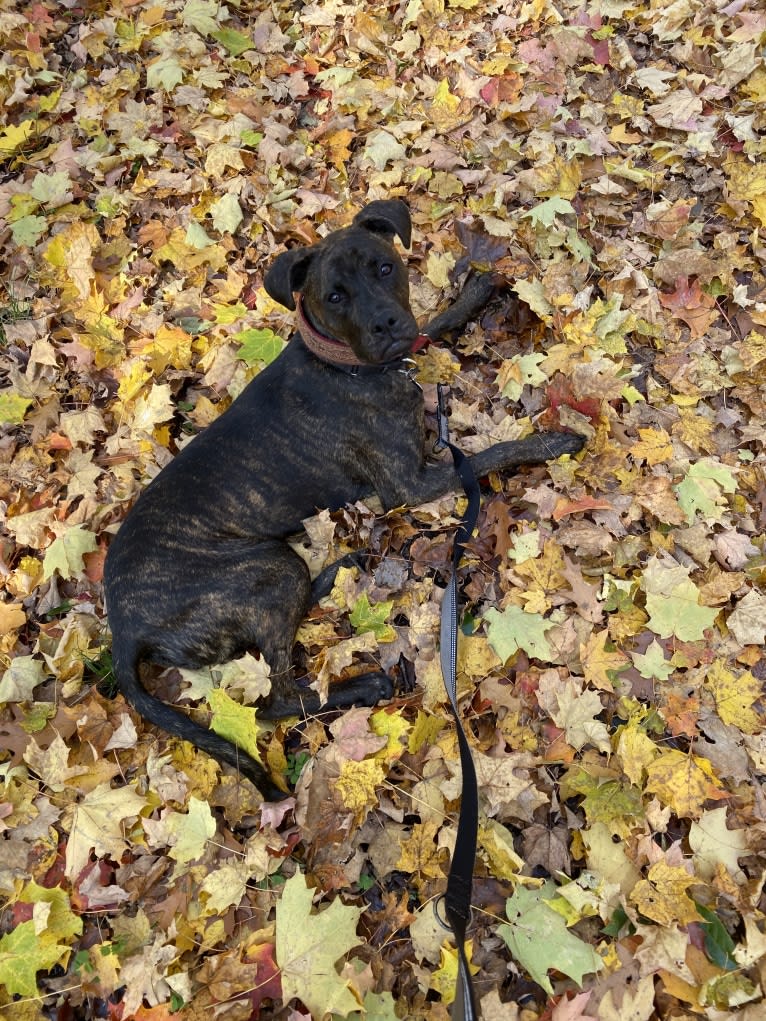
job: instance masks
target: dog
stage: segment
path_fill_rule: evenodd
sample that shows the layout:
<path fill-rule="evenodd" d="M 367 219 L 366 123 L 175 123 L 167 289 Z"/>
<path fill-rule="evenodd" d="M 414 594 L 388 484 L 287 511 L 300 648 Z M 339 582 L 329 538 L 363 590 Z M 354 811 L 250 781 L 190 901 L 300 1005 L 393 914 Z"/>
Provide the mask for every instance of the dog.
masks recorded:
<path fill-rule="evenodd" d="M 180 451 L 141 494 L 111 543 L 105 565 L 105 595 L 113 642 L 113 668 L 119 688 L 137 712 L 156 725 L 242 771 L 269 800 L 285 796 L 260 764 L 234 745 L 149 693 L 140 680 L 139 665 L 143 659 L 169 666 L 195 668 L 225 662 L 256 646 L 270 667 L 271 691 L 258 705 L 260 718 L 304 717 L 320 710 L 320 696 L 293 676 L 292 651 L 297 628 L 315 600 L 331 589 L 338 564 L 326 568 L 312 586 L 306 564 L 286 541 L 309 516 L 376 493 L 385 509 L 429 502 L 460 486 L 452 464 L 426 464 L 423 395 L 403 369 L 420 335 L 410 307 L 407 269 L 393 246 L 395 235 L 409 248 L 412 226 L 407 205 L 397 200 L 372 201 L 344 228 L 308 247 L 289 250 L 278 256 L 265 276 L 264 286 L 270 297 L 298 313 L 298 330 L 280 355 L 251 381 L 231 407 Z M 477 477 L 579 451 L 584 441 L 572 433 L 541 433 L 526 439 L 500 443 L 469 458 Z M 392 678 L 377 670 L 331 685 L 325 708 L 372 705 L 393 695 Z M 491 288 L 486 273 L 425 330 L 433 337 L 463 326 L 486 302 Z"/>

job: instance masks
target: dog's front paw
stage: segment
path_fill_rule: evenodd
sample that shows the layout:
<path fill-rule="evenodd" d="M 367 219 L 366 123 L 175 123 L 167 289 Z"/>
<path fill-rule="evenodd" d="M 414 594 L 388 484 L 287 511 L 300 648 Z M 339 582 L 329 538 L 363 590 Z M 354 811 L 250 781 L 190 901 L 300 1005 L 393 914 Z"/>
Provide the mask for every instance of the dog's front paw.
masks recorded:
<path fill-rule="evenodd" d="M 370 693 L 371 699 L 375 702 L 390 700 L 394 695 L 394 684 L 391 678 L 385 674 L 376 674 L 370 684 Z"/>
<path fill-rule="evenodd" d="M 586 441 L 585 437 L 575 433 L 547 433 L 541 434 L 544 438 L 546 448 L 548 451 L 547 459 L 552 459 L 567 454 L 576 454 L 582 449 Z"/>

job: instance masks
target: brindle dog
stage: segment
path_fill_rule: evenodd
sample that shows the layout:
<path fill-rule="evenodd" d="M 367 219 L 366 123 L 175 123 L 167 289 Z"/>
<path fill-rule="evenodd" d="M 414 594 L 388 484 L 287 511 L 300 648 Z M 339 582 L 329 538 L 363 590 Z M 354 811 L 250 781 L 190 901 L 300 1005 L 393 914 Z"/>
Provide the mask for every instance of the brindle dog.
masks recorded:
<path fill-rule="evenodd" d="M 192 669 L 223 662 L 257 646 L 271 668 L 271 692 L 258 707 L 263 718 L 313 714 L 321 708 L 318 695 L 293 677 L 292 652 L 296 630 L 315 599 L 330 588 L 337 566 L 332 564 L 312 586 L 306 565 L 285 539 L 300 530 L 302 521 L 324 507 L 334 509 L 375 493 L 385 509 L 431 501 L 459 486 L 452 464 L 426 464 L 424 449 L 424 412 L 421 392 L 402 369 L 420 334 L 409 305 L 407 269 L 392 245 L 396 234 L 408 248 L 411 236 L 410 214 L 403 201 L 372 201 L 344 228 L 309 247 L 285 252 L 276 259 L 264 279 L 268 294 L 299 314 L 299 329 L 279 357 L 255 377 L 227 411 L 181 451 L 140 496 L 111 545 L 106 562 L 105 583 L 116 679 L 128 702 L 148 720 L 239 769 L 270 799 L 282 794 L 262 766 L 238 748 L 147 692 L 138 676 L 141 659 Z M 470 458 L 477 477 L 579 451 L 584 440 L 574 434 L 542 433 L 523 440 L 500 443 Z M 392 679 L 378 670 L 331 686 L 327 708 L 373 704 L 392 695 Z M 464 325 L 489 298 L 488 277 L 479 277 L 452 308 L 426 328 L 433 337 Z"/>

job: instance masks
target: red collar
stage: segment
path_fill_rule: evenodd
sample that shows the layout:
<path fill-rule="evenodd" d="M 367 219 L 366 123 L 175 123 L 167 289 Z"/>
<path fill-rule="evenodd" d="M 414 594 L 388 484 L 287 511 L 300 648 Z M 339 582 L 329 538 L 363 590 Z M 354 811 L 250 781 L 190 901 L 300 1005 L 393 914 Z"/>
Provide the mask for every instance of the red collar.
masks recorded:
<path fill-rule="evenodd" d="M 360 360 L 347 343 L 328 336 L 318 331 L 309 321 L 303 309 L 302 296 L 296 293 L 296 302 L 298 329 L 306 347 L 316 356 L 322 360 L 329 363 L 349 367 L 385 368 L 386 364 L 379 366 L 375 366 Z M 427 345 L 432 340 L 429 336 L 421 333 L 415 339 L 411 347 L 411 353 L 415 353 Z"/>

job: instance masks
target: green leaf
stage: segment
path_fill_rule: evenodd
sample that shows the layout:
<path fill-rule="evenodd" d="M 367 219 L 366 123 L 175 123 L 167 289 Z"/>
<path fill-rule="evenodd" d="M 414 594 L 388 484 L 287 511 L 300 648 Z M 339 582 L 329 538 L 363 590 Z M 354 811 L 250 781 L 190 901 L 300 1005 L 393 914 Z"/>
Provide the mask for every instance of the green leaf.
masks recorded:
<path fill-rule="evenodd" d="M 570 201 L 557 196 L 552 196 L 521 215 L 523 217 L 530 218 L 534 224 L 549 228 L 553 226 L 557 215 L 575 215 L 575 211 Z"/>
<path fill-rule="evenodd" d="M 181 15 L 182 22 L 185 26 L 193 28 L 202 35 L 212 35 L 219 27 L 218 17 L 227 9 L 217 0 L 186 0 Z"/>
<path fill-rule="evenodd" d="M 249 365 L 261 362 L 267 364 L 274 360 L 281 352 L 285 346 L 285 341 L 270 329 L 266 328 L 251 328 L 238 333 L 232 338 L 240 343 L 240 347 L 237 353 L 237 357 Z"/>
<path fill-rule="evenodd" d="M 30 701 L 34 688 L 45 679 L 45 671 L 43 662 L 30 655 L 17 656 L 12 660 L 0 679 L 0 703 Z"/>
<path fill-rule="evenodd" d="M 555 895 L 555 887 L 549 883 L 536 891 L 519 887 L 505 905 L 510 924 L 498 926 L 498 933 L 508 946 L 514 957 L 549 995 L 553 995 L 553 988 L 547 973 L 553 969 L 567 975 L 580 985 L 584 974 L 599 971 L 603 966 L 602 960 L 591 946 L 570 933 L 562 917 L 544 901 Z"/>
<path fill-rule="evenodd" d="M 695 902 L 696 909 L 705 920 L 700 925 L 704 932 L 705 950 L 710 961 L 718 967 L 731 971 L 737 969 L 737 963 L 733 956 L 735 945 L 726 929 L 717 914 L 709 909 Z"/>
<path fill-rule="evenodd" d="M 241 705 L 219 688 L 215 688 L 207 694 L 207 701 L 212 712 L 211 729 L 220 736 L 232 742 L 242 749 L 258 762 L 262 762 L 257 743 L 259 728 L 256 722 L 256 709 Z"/>
<path fill-rule="evenodd" d="M 197 250 L 201 250 L 215 243 L 207 234 L 204 229 L 198 221 L 192 219 L 189 223 L 184 241 L 191 247 Z"/>
<path fill-rule="evenodd" d="M 34 215 L 25 215 L 11 224 L 11 231 L 14 242 L 18 245 L 30 247 L 34 246 L 45 232 L 47 228 L 47 221 L 44 216 Z"/>
<path fill-rule="evenodd" d="M 349 982 L 339 974 L 336 966 L 351 950 L 362 942 L 356 935 L 356 927 L 362 909 L 345 905 L 337 898 L 324 910 L 312 914 L 313 893 L 299 871 L 284 884 L 276 910 L 276 960 L 281 970 L 283 1000 L 286 1004 L 293 996 L 301 1000 L 315 1018 L 324 1017 L 331 1012 L 345 1018 L 360 1006 L 349 988 Z"/>
<path fill-rule="evenodd" d="M 184 71 L 177 59 L 172 55 L 164 55 L 150 63 L 146 68 L 147 88 L 162 88 L 165 92 L 170 92 L 183 81 Z"/>
<path fill-rule="evenodd" d="M 165 821 L 172 843 L 167 854 L 176 862 L 174 877 L 184 873 L 188 864 L 200 858 L 216 831 L 216 823 L 208 803 L 193 796 L 189 798 L 188 813 L 174 812 L 169 813 Z"/>
<path fill-rule="evenodd" d="M 17 897 L 17 901 L 27 904 L 33 904 L 43 903 L 49 905 L 45 926 L 45 935 L 51 939 L 68 939 L 76 935 L 80 935 L 83 930 L 82 918 L 71 910 L 69 895 L 60 887 L 43 887 L 32 881 L 28 881 Z"/>
<path fill-rule="evenodd" d="M 48 971 L 70 950 L 68 946 L 54 942 L 54 938 L 44 931 L 38 935 L 34 919 L 18 924 L 12 932 L 0 938 L 0 985 L 4 985 L 10 996 L 34 997 L 38 996 L 36 977 L 37 971 Z"/>
<path fill-rule="evenodd" d="M 549 663 L 554 655 L 545 635 L 545 631 L 551 627 L 551 623 L 537 613 L 527 613 L 520 607 L 512 605 L 502 612 L 491 607 L 484 615 L 484 619 L 487 623 L 487 635 L 490 644 L 505 664 L 520 648 L 531 657 Z"/>
<path fill-rule="evenodd" d="M 240 134 L 240 143 L 244 146 L 255 149 L 263 139 L 263 133 L 252 129 L 245 129 Z"/>
<path fill-rule="evenodd" d="M 547 356 L 542 353 L 532 353 L 525 355 L 518 355 L 510 359 L 509 370 L 503 372 L 504 384 L 501 393 L 513 401 L 518 401 L 526 384 L 535 387 L 546 382 L 548 377 L 539 369 L 539 365 Z"/>
<path fill-rule="evenodd" d="M 659 643 L 654 639 L 647 649 L 645 654 L 631 653 L 631 657 L 634 665 L 643 678 L 654 678 L 664 681 L 673 673 L 675 669 L 671 663 L 665 659 L 664 652 Z"/>
<path fill-rule="evenodd" d="M 372 632 L 379 641 L 386 642 L 394 641 L 396 637 L 396 632 L 386 621 L 393 607 L 393 601 L 387 601 L 371 606 L 367 594 L 363 593 L 357 600 L 352 610 L 349 619 L 357 634 Z"/>
<path fill-rule="evenodd" d="M 210 35 L 226 49 L 233 56 L 238 56 L 245 51 L 253 49 L 254 45 L 252 39 L 246 35 L 236 30 L 229 28 L 224 28 L 218 31 L 211 32 Z"/>
<path fill-rule="evenodd" d="M 731 472 L 725 466 L 708 458 L 703 458 L 691 465 L 685 479 L 674 487 L 677 494 L 680 505 L 687 515 L 687 521 L 692 524 L 698 511 L 705 521 L 712 522 L 719 521 L 727 505 L 723 494 L 736 492 L 736 482 Z"/>
<path fill-rule="evenodd" d="M 55 540 L 47 549 L 43 562 L 43 576 L 46 581 L 57 571 L 63 579 L 73 578 L 83 572 L 84 566 L 84 555 L 95 551 L 97 547 L 96 536 L 81 525 L 77 525 L 70 528 L 60 537 Z"/>
<path fill-rule="evenodd" d="M 699 606 L 699 591 L 696 585 L 688 578 L 673 588 L 668 595 L 648 593 L 646 597 L 646 609 L 650 616 L 648 628 L 664 639 L 673 635 L 682 641 L 698 641 L 704 637 L 704 631 L 712 625 L 718 612 L 716 608 Z"/>
<path fill-rule="evenodd" d="M 222 233 L 234 233 L 243 219 L 242 211 L 236 195 L 232 193 L 226 193 L 217 201 L 211 205 L 210 211 L 215 229 Z"/>
<path fill-rule="evenodd" d="M 69 173 L 62 171 L 51 173 L 38 173 L 33 180 L 29 193 L 42 204 L 52 204 L 59 205 L 68 200 L 72 183 Z"/>
<path fill-rule="evenodd" d="M 23 423 L 25 414 L 29 407 L 33 404 L 33 400 L 11 392 L 0 393 L 0 423 L 5 424 L 19 424 Z"/>

